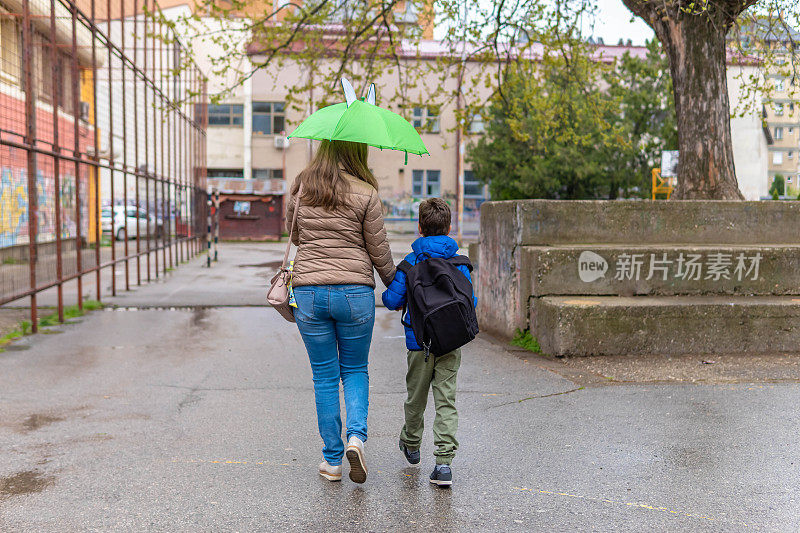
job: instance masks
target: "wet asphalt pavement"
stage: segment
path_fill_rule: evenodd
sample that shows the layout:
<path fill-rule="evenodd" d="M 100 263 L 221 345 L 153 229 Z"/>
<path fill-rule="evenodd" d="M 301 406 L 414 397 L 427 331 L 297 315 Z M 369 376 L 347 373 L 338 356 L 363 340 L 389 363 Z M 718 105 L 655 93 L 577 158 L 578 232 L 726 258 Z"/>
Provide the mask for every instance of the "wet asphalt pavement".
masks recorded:
<path fill-rule="evenodd" d="M 431 487 L 427 478 L 433 466 L 430 404 L 421 466 L 409 467 L 397 448 L 404 395 L 405 352 L 398 315 L 378 308 L 370 365 L 369 476 L 365 485 L 326 482 L 315 473 L 321 457 L 309 365 L 296 328 L 265 307 L 248 307 L 247 295 L 262 286 L 270 267 L 239 267 L 270 262 L 277 250 L 241 246 L 208 272 L 193 261 L 166 280 L 113 300 L 123 308 L 94 312 L 77 322 L 16 342 L 0 359 L 0 531 L 408 531 L 414 529 L 469 531 L 791 531 L 800 530 L 800 452 L 796 443 L 800 427 L 800 386 L 794 383 L 726 384 L 606 384 L 563 377 L 524 352 L 510 350 L 489 338 L 480 338 L 465 350 L 459 379 L 460 449 L 454 465 L 453 489 Z"/>

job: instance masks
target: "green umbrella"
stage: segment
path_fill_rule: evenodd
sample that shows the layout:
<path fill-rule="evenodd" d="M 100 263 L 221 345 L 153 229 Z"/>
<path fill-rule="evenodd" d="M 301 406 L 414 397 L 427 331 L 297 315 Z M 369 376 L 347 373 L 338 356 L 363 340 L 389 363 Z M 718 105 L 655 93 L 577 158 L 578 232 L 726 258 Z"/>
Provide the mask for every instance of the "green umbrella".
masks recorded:
<path fill-rule="evenodd" d="M 366 100 L 358 100 L 349 82 L 343 78 L 342 83 L 347 101 L 322 108 L 311 115 L 296 128 L 288 137 L 305 138 L 319 140 L 338 140 L 364 143 L 378 148 L 397 150 L 409 153 L 420 155 L 429 153 L 416 130 L 404 117 L 386 109 L 374 105 L 375 98 L 374 83 L 371 86 Z"/>

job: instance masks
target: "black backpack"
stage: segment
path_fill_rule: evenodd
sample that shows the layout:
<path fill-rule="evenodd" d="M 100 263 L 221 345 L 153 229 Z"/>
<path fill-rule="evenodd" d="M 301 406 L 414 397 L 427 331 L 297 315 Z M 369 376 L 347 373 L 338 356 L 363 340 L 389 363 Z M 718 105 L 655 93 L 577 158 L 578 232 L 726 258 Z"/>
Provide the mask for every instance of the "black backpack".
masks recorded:
<path fill-rule="evenodd" d="M 478 324 L 473 301 L 473 288 L 468 279 L 457 267 L 464 264 L 472 272 L 472 265 L 467 257 L 458 255 L 448 259 L 434 258 L 427 254 L 427 258 L 419 261 L 413 266 L 405 260 L 400 263 L 397 268 L 406 274 L 407 306 L 410 310 L 411 324 L 405 322 L 406 306 L 403 310 L 403 324 L 411 328 L 418 342 L 426 352 L 426 362 L 429 354 L 444 355 L 466 344 L 475 338 L 478 332 Z"/>

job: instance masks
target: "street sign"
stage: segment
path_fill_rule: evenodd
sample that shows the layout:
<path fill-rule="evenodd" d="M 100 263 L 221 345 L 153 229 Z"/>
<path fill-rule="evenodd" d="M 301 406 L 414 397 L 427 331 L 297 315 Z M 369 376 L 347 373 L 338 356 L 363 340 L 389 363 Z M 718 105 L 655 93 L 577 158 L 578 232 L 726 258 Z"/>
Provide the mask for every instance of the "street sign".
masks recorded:
<path fill-rule="evenodd" d="M 661 175 L 663 178 L 670 177 L 677 177 L 679 152 L 677 151 L 662 151 L 661 168 Z"/>

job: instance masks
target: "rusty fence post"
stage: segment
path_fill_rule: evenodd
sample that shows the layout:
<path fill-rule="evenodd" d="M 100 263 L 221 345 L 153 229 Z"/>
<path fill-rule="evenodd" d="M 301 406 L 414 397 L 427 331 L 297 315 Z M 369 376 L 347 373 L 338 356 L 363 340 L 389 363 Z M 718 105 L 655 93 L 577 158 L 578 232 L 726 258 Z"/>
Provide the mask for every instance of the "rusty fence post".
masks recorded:
<path fill-rule="evenodd" d="M 56 248 L 57 307 L 58 321 L 64 323 L 63 288 L 62 237 L 61 220 L 61 184 L 60 175 L 61 167 L 59 129 L 59 122 L 60 90 L 53 90 L 53 105 L 52 120 L 53 126 L 52 149 L 54 153 L 53 160 L 54 198 L 55 220 L 54 228 Z M 55 12 L 56 0 L 50 0 L 50 54 L 54 89 L 60 87 L 62 82 L 60 60 L 57 48 L 56 35 L 56 23 Z"/>
<path fill-rule="evenodd" d="M 209 188 L 207 195 L 207 230 L 206 234 L 207 248 L 207 267 L 210 268 L 211 266 L 212 229 L 212 193 Z"/>
<path fill-rule="evenodd" d="M 28 206 L 28 244 L 29 260 L 30 302 L 31 307 L 30 311 L 31 327 L 33 332 L 38 331 L 37 303 L 36 292 L 37 242 L 38 220 L 38 199 L 36 179 L 37 169 L 37 158 L 34 149 L 37 134 L 36 125 L 37 112 L 36 107 L 36 86 L 32 71 L 34 67 L 32 59 L 34 55 L 32 36 L 32 25 L 29 0 L 23 0 L 23 12 L 22 43 L 26 125 L 24 142 L 27 152 L 27 166 L 26 170 Z"/>
<path fill-rule="evenodd" d="M 218 252 L 219 230 L 219 215 L 220 209 L 219 190 L 216 188 L 214 196 L 214 262 L 218 261 Z"/>
<path fill-rule="evenodd" d="M 65 284 L 75 281 L 79 309 L 91 292 L 101 300 L 104 282 L 116 296 L 118 266 L 124 267 L 125 289 L 130 289 L 132 264 L 135 260 L 137 285 L 203 252 L 202 234 L 218 242 L 218 209 L 210 227 L 203 230 L 203 216 L 212 213 L 204 198 L 206 183 L 207 82 L 173 29 L 152 14 L 159 8 L 155 0 L 127 5 L 127 0 L 85 0 L 21 0 L 6 5 L 3 15 L 13 21 L 7 34 L 18 39 L 19 56 L 3 59 L 16 69 L 15 80 L 6 79 L 7 85 L 18 85 L 11 93 L 4 90 L 1 105 L 7 117 L 0 140 L 15 187 L 19 186 L 20 224 L 10 243 L 26 248 L 28 269 L 14 269 L 14 279 L 0 293 L 0 305 L 29 297 L 31 328 L 38 331 L 39 292 L 50 289 L 55 293 L 59 320 L 65 320 Z M 82 286 L 85 277 L 94 273 L 94 292 Z M 103 240 L 108 231 L 112 246 Z"/>
<path fill-rule="evenodd" d="M 81 169 L 79 162 L 82 156 L 80 145 L 80 123 L 79 119 L 80 101 L 80 92 L 78 60 L 77 31 L 77 6 L 73 1 L 70 6 L 72 38 L 71 79 L 73 126 L 73 147 L 75 191 L 75 234 L 77 287 L 77 304 L 79 309 L 83 310 L 83 292 L 82 279 L 83 271 L 82 256 L 83 250 L 81 220 L 81 197 L 80 193 Z"/>

